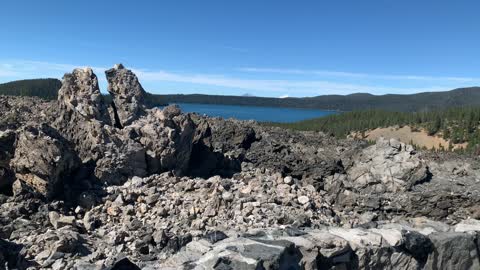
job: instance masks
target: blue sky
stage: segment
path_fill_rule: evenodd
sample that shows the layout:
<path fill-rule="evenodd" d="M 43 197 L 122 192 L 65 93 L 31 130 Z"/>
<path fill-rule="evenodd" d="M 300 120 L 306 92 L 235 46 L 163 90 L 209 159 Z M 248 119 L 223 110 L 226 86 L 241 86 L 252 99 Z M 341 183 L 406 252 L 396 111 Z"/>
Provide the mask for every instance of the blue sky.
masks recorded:
<path fill-rule="evenodd" d="M 135 70 L 146 90 L 155 93 L 194 93 L 236 95 L 247 93 L 259 96 L 309 96 L 363 92 L 378 94 L 450 90 L 457 87 L 480 85 L 480 1 L 412 0 L 326 1 L 288 1 L 276 0 L 208 1 L 125 1 L 5 0 L 0 5 L 0 82 L 26 78 L 51 77 L 60 78 L 75 67 L 93 66 L 100 80 L 102 91 L 106 90 L 103 70 L 119 62 Z"/>

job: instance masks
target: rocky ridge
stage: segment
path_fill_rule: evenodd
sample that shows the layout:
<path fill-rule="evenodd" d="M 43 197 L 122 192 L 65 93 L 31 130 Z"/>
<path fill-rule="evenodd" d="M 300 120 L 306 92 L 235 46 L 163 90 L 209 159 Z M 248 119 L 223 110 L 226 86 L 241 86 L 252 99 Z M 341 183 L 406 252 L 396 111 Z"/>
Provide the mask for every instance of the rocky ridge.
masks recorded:
<path fill-rule="evenodd" d="M 251 121 L 226 120 L 182 113 L 177 106 L 149 109 L 143 104 L 145 92 L 134 73 L 120 64 L 105 72 L 113 104 L 106 104 L 100 92 L 96 76 L 90 68 L 78 69 L 65 75 L 56 103 L 30 98 L 0 97 L 0 165 L 0 268 L 11 269 L 478 269 L 480 262 L 478 251 L 480 167 L 477 159 L 454 156 L 434 157 L 395 140 L 378 140 L 374 146 L 355 140 L 339 140 L 321 133 L 291 131 L 263 126 Z"/>

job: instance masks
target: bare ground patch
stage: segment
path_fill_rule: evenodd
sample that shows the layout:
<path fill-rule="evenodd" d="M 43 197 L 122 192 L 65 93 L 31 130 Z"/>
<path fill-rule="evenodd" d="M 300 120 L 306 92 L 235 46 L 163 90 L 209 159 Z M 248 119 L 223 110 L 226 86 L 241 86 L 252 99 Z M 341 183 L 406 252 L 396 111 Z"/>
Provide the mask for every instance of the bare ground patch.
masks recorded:
<path fill-rule="evenodd" d="M 372 130 L 367 131 L 363 134 L 359 133 L 352 134 L 353 137 L 361 138 L 366 140 L 375 141 L 380 137 L 389 138 L 394 138 L 408 144 L 413 144 L 423 148 L 424 147 L 428 149 L 449 149 L 450 141 L 445 139 L 440 136 L 430 136 L 424 129 L 416 130 L 412 130 L 411 126 L 406 126 L 400 127 L 395 127 L 379 128 Z M 462 144 L 452 144 L 453 149 L 458 149 L 467 147 L 467 142 Z"/>

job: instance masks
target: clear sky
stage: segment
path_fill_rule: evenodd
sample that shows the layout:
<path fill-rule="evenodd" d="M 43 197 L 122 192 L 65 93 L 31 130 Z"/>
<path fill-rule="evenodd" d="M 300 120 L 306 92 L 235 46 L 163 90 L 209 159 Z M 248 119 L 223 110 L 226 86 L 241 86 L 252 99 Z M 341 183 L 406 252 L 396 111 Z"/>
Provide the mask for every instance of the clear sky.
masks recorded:
<path fill-rule="evenodd" d="M 106 0 L 89 1 L 45 0 L 4 0 L 0 5 L 0 82 L 26 78 L 51 77 L 59 78 L 77 66 L 92 66 L 101 80 L 102 91 L 106 90 L 103 70 L 119 62 L 135 70 L 146 90 L 155 93 L 192 93 L 270 96 L 307 96 L 369 92 L 375 94 L 449 90 L 458 87 L 480 85 L 480 1 L 410 0 L 321 1 L 245 0 L 140 1 Z"/>

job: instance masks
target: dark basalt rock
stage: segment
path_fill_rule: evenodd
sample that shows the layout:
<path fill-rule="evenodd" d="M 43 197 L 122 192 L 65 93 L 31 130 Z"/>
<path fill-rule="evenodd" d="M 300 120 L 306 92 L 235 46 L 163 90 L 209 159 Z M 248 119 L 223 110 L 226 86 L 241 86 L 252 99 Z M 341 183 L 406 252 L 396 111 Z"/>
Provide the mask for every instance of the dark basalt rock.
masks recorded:
<path fill-rule="evenodd" d="M 0 130 L 0 193 L 11 194 L 11 186 L 14 180 L 14 174 L 10 167 L 10 161 L 14 154 L 14 146 L 16 138 L 16 132 L 9 130 L 2 132 Z"/>
<path fill-rule="evenodd" d="M 402 231 L 402 235 L 404 240 L 403 247 L 406 251 L 410 253 L 416 260 L 420 262 L 425 263 L 428 257 L 428 255 L 432 252 L 433 248 L 433 244 L 431 240 L 426 236 L 415 231 Z"/>
<path fill-rule="evenodd" d="M 433 251 L 429 255 L 426 263 L 425 268 L 430 269 L 480 269 L 480 262 L 479 258 L 478 247 L 476 244 L 476 236 L 468 233 L 451 233 L 436 233 L 429 235 L 429 237 L 433 244 Z"/>
<path fill-rule="evenodd" d="M 111 267 L 106 269 L 107 270 L 140 270 L 142 269 L 133 263 L 127 258 L 123 258 L 114 263 L 115 264 Z"/>
<path fill-rule="evenodd" d="M 225 239 L 229 237 L 224 233 L 221 231 L 213 231 L 208 233 L 203 236 L 206 240 L 213 244 L 217 242 Z"/>
<path fill-rule="evenodd" d="M 22 246 L 17 244 L 6 241 L 7 240 L 0 239 L 0 269 L 28 269 L 26 268 L 35 264 L 28 261 L 24 257 L 22 253 Z"/>

